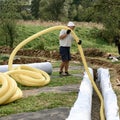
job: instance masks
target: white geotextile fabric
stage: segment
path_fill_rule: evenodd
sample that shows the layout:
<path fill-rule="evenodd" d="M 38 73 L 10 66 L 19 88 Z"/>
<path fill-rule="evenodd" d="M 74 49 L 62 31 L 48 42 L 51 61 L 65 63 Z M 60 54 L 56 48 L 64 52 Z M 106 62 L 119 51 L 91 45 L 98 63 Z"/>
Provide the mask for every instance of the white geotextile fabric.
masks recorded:
<path fill-rule="evenodd" d="M 112 86 L 110 80 L 110 76 L 109 71 L 108 69 L 100 68 L 97 70 L 98 74 L 98 80 L 100 81 L 100 85 L 102 92 L 104 100 L 105 113 L 106 119 L 107 120 L 120 120 L 119 115 L 119 108 L 117 102 L 117 98 L 115 93 L 112 88 Z"/>
<path fill-rule="evenodd" d="M 40 63 L 36 63 L 22 64 L 13 64 L 13 67 L 18 67 L 16 66 L 24 65 L 28 66 L 42 70 L 48 73 L 49 74 L 53 73 L 52 72 L 52 66 L 50 62 L 44 62 Z M 8 65 L 0 65 L 0 72 L 4 72 L 8 71 Z"/>
<path fill-rule="evenodd" d="M 92 94 L 93 90 L 91 82 L 88 77 L 87 73 L 85 71 L 83 79 L 81 82 L 78 95 L 77 99 L 74 104 L 70 111 L 68 118 L 65 120 L 91 120 L 91 116 L 92 100 Z M 90 67 L 89 70 L 92 76 L 93 76 L 93 71 Z"/>

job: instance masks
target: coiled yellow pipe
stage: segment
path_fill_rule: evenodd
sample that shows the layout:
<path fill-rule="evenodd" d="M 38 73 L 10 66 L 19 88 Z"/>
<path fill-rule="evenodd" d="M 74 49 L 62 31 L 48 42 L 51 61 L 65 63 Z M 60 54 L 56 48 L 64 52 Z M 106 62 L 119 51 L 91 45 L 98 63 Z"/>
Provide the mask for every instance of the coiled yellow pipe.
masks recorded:
<path fill-rule="evenodd" d="M 17 85 L 16 81 L 23 85 L 28 86 L 43 86 L 49 83 L 50 81 L 50 76 L 45 72 L 41 70 L 27 66 L 22 65 L 22 66 L 17 67 L 5 73 L 0 73 L 0 83 L 2 86 L 0 90 L 0 105 L 2 104 L 6 104 L 14 101 L 18 99 L 22 98 L 23 94 L 21 90 L 17 86 Z"/>
<path fill-rule="evenodd" d="M 27 66 L 23 65 L 21 66 L 20 66 L 16 68 L 14 69 L 16 70 L 11 70 L 7 72 L 6 73 L 11 76 L 18 82 L 23 85 L 28 86 L 43 86 L 49 83 L 50 81 L 50 76 L 45 72 L 41 70 Z"/>
<path fill-rule="evenodd" d="M 35 79 L 38 75 L 38 74 L 34 72 L 36 72 L 40 73 L 35 69 L 33 71 L 33 68 L 27 68 L 24 66 L 20 67 L 19 69 L 18 67 L 15 71 L 13 67 L 12 68 L 13 60 L 13 59 L 16 54 L 18 51 L 20 49 L 29 42 L 42 35 L 52 31 L 54 30 L 63 29 L 69 29 L 68 27 L 64 26 L 53 26 L 55 27 L 51 27 L 37 33 L 31 36 L 23 41 L 15 48 L 11 54 L 9 59 L 8 66 L 10 71 L 6 73 L 12 76 L 14 78 L 19 82 L 22 84 L 24 83 L 25 84 L 32 86 L 32 84 L 33 83 L 27 83 L 34 80 L 36 81 L 36 83 L 33 84 L 33 86 L 36 84 L 38 84 L 37 81 L 33 78 L 35 77 Z M 102 96 L 97 87 L 88 69 L 88 67 L 86 61 L 81 45 L 78 44 L 78 48 L 81 55 L 82 61 L 84 65 L 86 71 L 97 94 L 98 95 L 101 102 L 100 112 L 100 116 L 101 120 L 105 120 L 104 113 L 104 104 Z M 76 41 L 77 44 L 79 41 L 79 39 L 75 33 L 71 30 L 71 32 L 73 36 Z M 44 80 L 46 81 L 45 84 L 49 83 L 50 80 L 48 76 L 45 73 L 44 77 L 45 77 L 49 80 Z M 26 82 L 26 78 L 27 80 L 30 76 L 28 75 L 32 72 L 33 72 L 35 73 L 31 74 L 32 78 L 31 80 L 30 78 L 28 82 Z M 40 84 L 40 85 L 44 85 L 44 84 L 43 80 Z M 23 69 L 28 69 L 26 70 L 21 71 L 21 68 Z M 19 75 L 20 73 L 20 77 Z"/>
<path fill-rule="evenodd" d="M 22 97 L 22 92 L 17 86 L 17 84 L 15 80 L 14 80 L 5 73 L 0 73 L 0 82 L 2 85 L 1 89 L 0 90 L 0 106 L 2 104 L 6 104 L 10 102 L 12 102 Z"/>

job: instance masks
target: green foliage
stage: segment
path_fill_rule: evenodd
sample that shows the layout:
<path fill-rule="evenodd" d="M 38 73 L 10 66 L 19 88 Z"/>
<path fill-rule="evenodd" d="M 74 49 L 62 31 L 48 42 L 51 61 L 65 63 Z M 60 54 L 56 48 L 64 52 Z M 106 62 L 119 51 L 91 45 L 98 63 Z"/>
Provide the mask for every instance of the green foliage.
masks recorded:
<path fill-rule="evenodd" d="M 103 37 L 108 39 L 109 43 L 111 43 L 113 38 L 115 38 L 113 37 L 120 34 L 120 14 L 119 16 L 120 10 L 120 1 L 118 0 L 113 0 L 107 1 L 103 0 L 99 0 L 94 6 L 95 14 L 95 18 L 98 22 L 102 22 L 105 28 L 106 29 L 102 32 L 104 32 Z"/>
<path fill-rule="evenodd" d="M 0 61 L 7 61 L 9 58 L 9 56 L 4 55 L 0 55 Z"/>
<path fill-rule="evenodd" d="M 83 6 L 79 5 L 78 8 L 79 14 L 78 12 L 77 19 L 77 20 L 81 21 L 85 21 L 89 22 L 92 21 L 93 17 L 93 10 L 94 12 L 93 7 L 84 8 Z"/>
<path fill-rule="evenodd" d="M 45 45 L 44 41 L 40 40 L 39 40 L 35 46 L 34 45 L 33 49 L 44 50 L 45 50 Z"/>
<path fill-rule="evenodd" d="M 6 42 L 5 43 L 5 44 L 11 46 L 9 47 L 13 47 L 13 44 L 15 40 L 16 34 L 16 19 L 15 21 L 17 14 L 17 8 L 16 8 L 17 6 L 15 0 L 3 0 L 5 1 L 1 2 L 0 9 L 0 23 L 1 23 L 0 27 L 1 29 L 0 34 L 3 34 L 3 36 L 6 36 L 1 39 Z"/>
<path fill-rule="evenodd" d="M 25 20 L 32 20 L 33 18 L 33 17 L 30 12 L 31 11 L 26 10 L 22 10 L 21 13 L 21 17 Z"/>
<path fill-rule="evenodd" d="M 85 48 L 89 47 L 90 48 L 98 48 L 103 51 L 110 52 L 116 52 L 115 46 L 111 46 L 108 44 L 108 40 L 106 36 L 106 38 L 103 38 L 104 35 L 103 34 L 102 30 L 101 30 L 97 28 L 89 28 L 89 25 L 87 29 L 87 27 L 77 27 L 76 25 L 75 32 L 79 38 L 83 41 L 82 43 L 82 47 Z M 34 40 L 33 40 L 25 45 L 24 48 L 34 49 L 57 50 L 58 52 L 59 48 L 59 30 L 55 30 L 55 31 L 50 32 L 46 34 L 42 35 Z M 36 33 L 46 29 L 47 27 L 40 26 L 26 25 L 18 25 L 17 28 L 17 39 L 15 39 L 14 45 L 13 47 L 17 46 L 19 43 Z M 73 42 L 72 48 L 71 50 L 72 52 L 76 52 L 77 51 L 77 47 L 76 42 Z M 4 45 L 3 41 L 0 41 L 0 45 Z"/>
<path fill-rule="evenodd" d="M 31 12 L 33 16 L 37 19 L 40 18 L 42 20 L 52 20 L 56 21 L 58 20 L 62 21 L 75 20 L 83 21 L 83 20 L 87 21 L 91 21 L 92 18 L 91 17 L 93 10 L 93 8 L 91 6 L 93 5 L 94 1 L 87 0 L 85 1 L 68 0 L 60 0 L 62 1 L 54 0 L 33 0 L 31 6 Z M 79 11 L 79 6 L 82 6 L 83 7 L 83 11 Z"/>
<path fill-rule="evenodd" d="M 40 0 L 32 0 L 31 5 L 31 13 L 34 17 L 36 19 L 40 18 L 39 17 L 39 12 Z"/>
<path fill-rule="evenodd" d="M 69 13 L 68 16 L 69 14 L 69 19 L 72 20 L 74 20 L 75 16 L 76 18 L 77 12 L 76 5 L 72 4 L 74 5 L 71 5 L 69 10 L 68 13 Z"/>
<path fill-rule="evenodd" d="M 59 0 L 61 1 L 55 0 L 41 0 L 40 3 L 39 9 L 40 19 L 47 20 L 58 20 L 59 16 L 59 15 L 61 12 L 61 8 L 63 4 L 63 1 L 65 0 Z"/>
<path fill-rule="evenodd" d="M 114 47 L 109 45 L 107 41 L 107 39 L 103 39 L 101 34 L 101 30 L 97 29 L 99 28 L 95 28 L 77 27 L 76 25 L 75 32 L 79 38 L 83 41 L 82 43 L 82 47 L 85 48 L 89 47 L 90 48 L 98 48 L 102 50 L 103 51 L 111 52 L 115 51 L 115 45 Z M 38 49 L 53 50 L 59 50 L 59 30 L 56 30 L 49 33 L 42 35 L 34 40 L 25 45 L 24 48 L 34 49 Z M 16 28 L 18 29 L 18 34 L 15 44 L 14 42 L 14 47 L 24 40 L 36 33 L 46 29 L 47 27 L 40 26 L 26 25 L 20 25 Z M 73 42 L 72 48 L 72 52 L 76 52 L 78 48 L 77 47 L 76 42 Z"/>

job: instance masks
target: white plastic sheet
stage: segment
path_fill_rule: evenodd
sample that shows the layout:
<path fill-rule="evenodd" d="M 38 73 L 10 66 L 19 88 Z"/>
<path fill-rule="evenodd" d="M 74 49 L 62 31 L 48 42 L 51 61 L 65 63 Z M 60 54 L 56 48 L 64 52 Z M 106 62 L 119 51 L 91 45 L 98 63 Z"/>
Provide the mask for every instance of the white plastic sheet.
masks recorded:
<path fill-rule="evenodd" d="M 109 71 L 108 69 L 100 68 L 99 68 L 97 72 L 98 72 L 98 78 L 100 82 L 100 85 L 102 92 L 104 100 L 105 112 L 106 120 L 120 120 L 119 115 L 119 108 L 117 104 L 117 98 L 115 93 L 112 88 L 112 86 L 110 80 L 110 76 Z"/>
<path fill-rule="evenodd" d="M 50 62 L 43 62 L 41 63 L 37 63 L 23 64 L 13 64 L 13 67 L 16 67 L 21 65 L 25 65 L 35 68 L 42 70 L 48 73 L 48 74 L 52 74 L 52 66 Z M 0 72 L 4 72 L 8 71 L 8 65 L 0 65 Z"/>
<path fill-rule="evenodd" d="M 65 120 L 91 120 L 91 116 L 92 100 L 92 96 L 93 90 L 91 82 L 88 77 L 87 73 L 85 71 L 84 76 L 79 89 L 78 97 L 70 111 L 68 118 Z M 92 75 L 93 77 L 93 70 L 90 68 L 89 67 L 90 72 Z"/>

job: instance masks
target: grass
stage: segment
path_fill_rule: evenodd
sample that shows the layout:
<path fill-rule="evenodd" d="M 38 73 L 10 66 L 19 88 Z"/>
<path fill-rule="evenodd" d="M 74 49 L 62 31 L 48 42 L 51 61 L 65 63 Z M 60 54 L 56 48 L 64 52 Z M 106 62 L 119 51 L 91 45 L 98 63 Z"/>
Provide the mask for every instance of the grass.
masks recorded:
<path fill-rule="evenodd" d="M 78 69 L 70 70 L 70 73 L 73 74 L 79 74 L 80 76 L 81 77 L 77 76 L 79 77 L 74 76 L 60 77 L 59 78 L 59 73 L 57 69 L 57 71 L 55 70 L 54 69 L 59 68 L 60 62 L 61 61 L 57 61 L 53 63 L 52 62 L 53 67 L 53 72 L 51 76 L 50 75 L 51 79 L 51 82 L 46 86 L 50 87 L 61 86 L 75 84 L 80 84 L 80 82 L 81 82 L 84 70 L 82 67 L 82 69 Z M 38 87 L 30 87 L 24 86 L 20 84 L 18 84 L 19 88 L 23 90 L 33 89 L 36 88 L 40 88 Z M 70 66 L 74 67 L 72 66 L 80 66 L 81 67 L 79 63 L 75 63 L 71 62 L 70 65 Z"/>
<path fill-rule="evenodd" d="M 40 49 L 41 45 L 40 47 L 41 43 L 44 47 L 44 49 L 51 49 L 52 46 L 52 49 L 55 49 L 55 46 L 59 44 L 59 42 L 57 38 L 57 37 L 59 33 L 59 31 L 53 31 L 55 32 L 51 32 L 41 36 L 33 40 L 26 45 L 25 44 L 25 48 L 35 49 L 34 48 Z M 17 38 L 14 46 L 15 46 L 21 42 L 22 41 L 35 34 L 41 31 L 46 29 L 47 27 L 40 26 L 26 25 L 18 25 L 18 36 Z"/>
<path fill-rule="evenodd" d="M 40 110 L 45 109 L 49 109 L 59 107 L 66 107 L 64 106 L 68 107 L 72 106 L 75 100 L 76 100 L 77 94 L 76 92 L 73 92 L 69 93 L 63 93 L 59 94 L 55 93 L 42 93 L 36 96 L 30 96 L 30 97 L 18 100 L 10 104 L 4 106 L 0 106 L 1 107 L 0 110 L 0 117 L 12 114 L 24 112 L 31 112 Z"/>
<path fill-rule="evenodd" d="M 97 48 L 103 51 L 108 52 L 113 52 L 111 53 L 117 52 L 117 50 L 115 46 L 113 44 L 112 46 L 108 44 L 105 40 L 102 39 L 97 37 L 96 35 L 99 31 L 99 29 L 95 28 L 83 27 L 79 26 L 75 28 L 75 32 L 78 37 L 82 40 L 82 47 L 85 48 Z M 46 34 L 42 35 L 39 37 L 33 40 L 25 45 L 24 48 L 35 49 L 43 49 L 43 48 L 47 50 L 58 50 L 59 46 L 59 31 L 61 30 L 57 30 L 50 32 Z M 19 23 L 17 27 L 18 29 L 18 35 L 16 40 L 15 41 L 14 46 L 18 45 L 20 42 L 31 36 L 36 33 L 46 29 L 49 26 L 45 26 L 39 25 L 38 26 L 31 24 L 26 24 L 21 25 Z M 71 50 L 72 52 L 76 52 L 78 50 L 76 42 L 74 42 Z"/>
<path fill-rule="evenodd" d="M 60 86 L 69 85 L 76 84 L 80 84 L 80 83 L 82 79 L 82 74 L 81 77 L 71 76 L 63 77 L 59 77 L 59 76 L 58 72 L 54 72 L 52 76 L 54 77 L 51 77 L 51 81 L 50 82 L 47 86 L 48 87 L 53 87 Z M 29 89 L 41 88 L 39 87 L 30 87 L 24 86 L 20 84 L 18 84 L 19 88 L 23 90 L 31 90 Z M 70 73 L 72 73 L 72 74 L 77 72 L 74 72 L 76 71 Z M 79 73 L 80 75 L 80 72 Z"/>
<path fill-rule="evenodd" d="M 62 77 L 58 77 L 58 73 L 59 72 L 55 73 L 54 72 L 54 77 L 52 77 L 50 84 L 48 86 L 52 87 L 57 86 L 61 86 L 75 84 L 80 84 L 80 81 L 83 79 L 75 76 Z M 55 75 L 56 73 L 57 75 Z"/>
<path fill-rule="evenodd" d="M 78 25 L 80 24 L 79 22 L 77 27 L 76 25 L 75 31 L 76 35 L 82 40 L 82 47 L 85 48 L 97 48 L 105 52 L 116 53 L 117 53 L 117 47 L 116 49 L 115 45 L 110 45 L 103 39 L 102 39 L 96 35 L 96 34 L 101 30 L 97 28 L 96 25 L 92 27 L 89 27 L 89 24 L 85 25 Z M 33 40 L 25 45 L 24 48 L 29 49 L 39 49 L 54 50 L 58 50 L 59 48 L 59 31 L 61 30 L 54 30 L 56 31 L 52 31 L 46 34 L 42 35 L 39 37 Z M 33 24 L 24 24 L 19 23 L 17 26 L 17 37 L 14 43 L 14 47 L 18 45 L 21 42 L 34 34 L 35 34 L 50 27 L 50 24 L 49 26 L 44 24 L 44 26 L 40 24 L 34 25 L 37 23 Z M 74 42 L 72 46 L 71 52 L 77 52 L 78 50 L 76 42 Z M 0 45 L 3 45 L 3 41 L 1 39 L 0 41 Z M 53 26 L 52 24 L 51 26 Z"/>
<path fill-rule="evenodd" d="M 60 62 L 61 61 L 57 61 L 51 64 L 53 65 L 53 72 L 51 77 L 51 81 L 49 85 L 47 85 L 51 87 L 56 86 L 60 86 L 74 84 L 80 84 L 80 83 L 82 79 L 83 73 L 83 69 L 77 69 L 80 67 L 76 67 L 78 68 L 73 70 L 71 69 L 69 69 L 69 72 L 72 74 L 79 74 L 82 76 L 80 77 L 73 76 L 63 77 L 59 77 L 59 71 L 58 73 L 59 70 L 54 71 L 56 70 L 54 70 L 55 68 L 59 68 Z M 79 63 L 70 62 L 70 67 L 81 66 L 81 64 Z"/>
<path fill-rule="evenodd" d="M 76 28 L 76 33 L 79 38 L 83 41 L 82 43 L 82 47 L 85 48 L 96 48 L 101 50 L 101 51 L 114 53 L 117 52 L 117 48 L 116 50 L 115 45 L 111 44 L 113 45 L 109 45 L 105 40 L 100 38 L 96 35 L 99 31 L 99 29 L 95 28 L 78 28 L 80 27 Z"/>
<path fill-rule="evenodd" d="M 36 96 L 32 96 L 18 100 L 14 102 L 7 105 L 2 105 L 0 108 L 0 117 L 12 114 L 24 112 L 36 111 L 44 109 L 49 109 L 57 107 L 71 107 L 76 99 L 77 95 L 77 92 L 72 92 L 68 93 L 42 93 Z M 80 83 L 82 79 L 82 75 L 81 76 L 81 77 L 70 76 L 66 77 L 59 77 L 58 72 L 59 71 L 54 70 L 55 69 L 59 67 L 60 61 L 55 61 L 57 62 L 52 63 L 54 72 L 53 70 L 53 72 L 51 78 L 51 82 L 46 86 L 49 87 L 62 86 L 67 85 L 80 84 Z M 23 86 L 19 84 L 18 83 L 19 88 L 23 90 L 26 90 L 38 88 L 40 87 L 29 87 Z M 76 70 L 70 70 L 71 75 L 72 74 L 83 74 L 83 69 L 80 69 L 79 72 L 76 68 Z M 81 63 L 77 63 L 71 62 L 70 66 L 77 66 Z M 64 102 L 63 100 L 64 98 Z"/>

